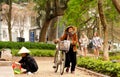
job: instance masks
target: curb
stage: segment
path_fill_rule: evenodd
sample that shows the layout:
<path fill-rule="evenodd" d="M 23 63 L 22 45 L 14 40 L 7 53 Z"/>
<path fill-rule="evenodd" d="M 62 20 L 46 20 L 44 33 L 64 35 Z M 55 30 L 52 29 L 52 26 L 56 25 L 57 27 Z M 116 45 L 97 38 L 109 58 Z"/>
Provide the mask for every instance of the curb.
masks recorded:
<path fill-rule="evenodd" d="M 76 69 L 87 72 L 88 73 L 98 77 L 109 77 L 111 76 L 104 75 L 90 70 L 80 67 L 76 67 Z"/>

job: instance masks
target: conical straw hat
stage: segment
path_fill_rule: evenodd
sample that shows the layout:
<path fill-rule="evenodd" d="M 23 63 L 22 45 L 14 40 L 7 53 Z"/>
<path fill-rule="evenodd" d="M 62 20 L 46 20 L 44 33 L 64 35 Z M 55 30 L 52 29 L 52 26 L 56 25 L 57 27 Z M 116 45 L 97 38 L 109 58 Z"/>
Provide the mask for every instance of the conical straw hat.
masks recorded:
<path fill-rule="evenodd" d="M 30 52 L 27 48 L 23 47 L 19 50 L 18 54 L 19 52 L 19 54 L 24 53 L 30 53 Z"/>

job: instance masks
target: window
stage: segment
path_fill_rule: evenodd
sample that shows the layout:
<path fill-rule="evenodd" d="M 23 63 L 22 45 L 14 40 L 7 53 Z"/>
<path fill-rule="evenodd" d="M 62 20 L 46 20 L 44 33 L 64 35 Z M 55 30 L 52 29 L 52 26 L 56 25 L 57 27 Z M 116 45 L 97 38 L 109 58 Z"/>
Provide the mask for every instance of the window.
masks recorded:
<path fill-rule="evenodd" d="M 7 38 L 7 34 L 5 30 L 3 30 L 3 38 Z"/>

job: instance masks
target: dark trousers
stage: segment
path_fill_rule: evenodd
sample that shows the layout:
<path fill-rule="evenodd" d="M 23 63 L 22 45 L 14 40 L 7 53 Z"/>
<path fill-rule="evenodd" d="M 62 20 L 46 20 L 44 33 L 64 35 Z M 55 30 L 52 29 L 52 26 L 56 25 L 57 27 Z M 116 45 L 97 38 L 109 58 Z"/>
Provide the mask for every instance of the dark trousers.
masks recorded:
<path fill-rule="evenodd" d="M 66 58 L 65 67 L 70 67 L 70 62 L 71 64 L 71 71 L 75 71 L 76 61 L 76 52 L 73 51 L 73 47 L 72 49 L 71 47 L 68 53 L 66 53 Z"/>

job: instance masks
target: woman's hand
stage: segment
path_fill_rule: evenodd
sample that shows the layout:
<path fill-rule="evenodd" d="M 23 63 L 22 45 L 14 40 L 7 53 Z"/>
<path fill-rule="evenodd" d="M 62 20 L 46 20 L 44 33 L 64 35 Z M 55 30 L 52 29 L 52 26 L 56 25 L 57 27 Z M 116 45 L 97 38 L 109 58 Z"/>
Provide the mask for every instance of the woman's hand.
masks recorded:
<path fill-rule="evenodd" d="M 74 41 L 70 40 L 70 44 L 74 43 L 72 42 Z"/>
<path fill-rule="evenodd" d="M 15 64 L 20 65 L 22 65 L 18 62 L 15 62 Z"/>
<path fill-rule="evenodd" d="M 55 43 L 55 44 L 61 41 L 58 39 L 56 39 L 52 41 Z"/>

